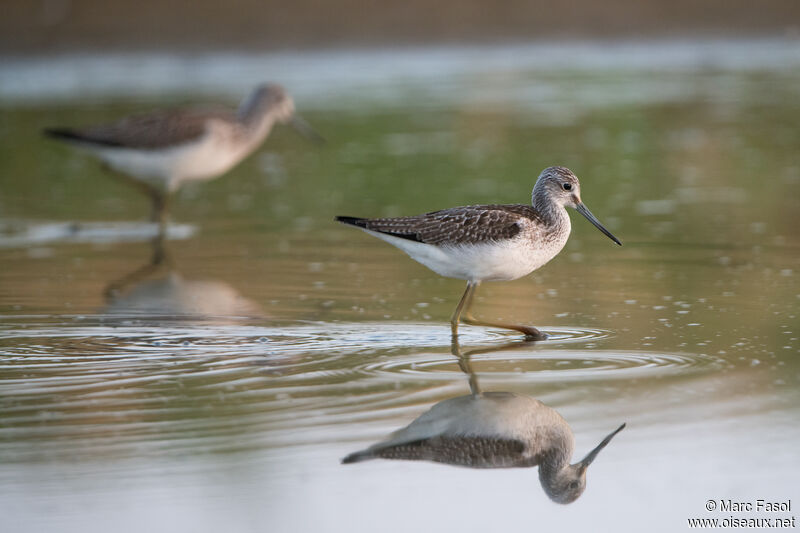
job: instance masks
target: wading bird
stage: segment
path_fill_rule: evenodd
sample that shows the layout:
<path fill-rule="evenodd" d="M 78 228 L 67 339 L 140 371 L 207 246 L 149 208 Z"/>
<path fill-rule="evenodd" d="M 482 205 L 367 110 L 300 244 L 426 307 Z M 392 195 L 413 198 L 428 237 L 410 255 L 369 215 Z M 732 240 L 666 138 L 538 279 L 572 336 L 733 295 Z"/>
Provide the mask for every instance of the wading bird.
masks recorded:
<path fill-rule="evenodd" d="M 66 142 L 97 157 L 111 170 L 146 193 L 152 199 L 152 219 L 159 223 L 161 233 L 165 228 L 167 207 L 171 195 L 187 182 L 209 180 L 222 175 L 258 148 L 276 123 L 291 124 L 302 134 L 314 140 L 323 140 L 303 119 L 296 115 L 293 100 L 280 85 L 266 84 L 258 87 L 241 104 L 238 111 L 190 109 L 163 110 L 127 117 L 113 123 L 76 129 L 66 128 L 51 128 L 44 131 L 47 136 Z"/>
<path fill-rule="evenodd" d="M 620 241 L 606 229 L 581 201 L 579 180 L 568 168 L 555 166 L 543 169 L 532 191 L 532 205 L 477 205 L 452 208 L 416 216 L 370 219 L 345 216 L 335 217 L 340 222 L 358 227 L 406 252 L 409 256 L 442 276 L 466 280 L 467 287 L 451 319 L 451 332 L 456 337 L 459 322 L 511 329 L 522 332 L 529 340 L 543 340 L 547 335 L 530 326 L 479 321 L 469 313 L 475 290 L 482 281 L 513 280 L 528 274 L 542 266 L 558 254 L 567 242 L 571 229 L 570 219 L 565 208 L 573 207 L 614 242 L 621 246 Z"/>

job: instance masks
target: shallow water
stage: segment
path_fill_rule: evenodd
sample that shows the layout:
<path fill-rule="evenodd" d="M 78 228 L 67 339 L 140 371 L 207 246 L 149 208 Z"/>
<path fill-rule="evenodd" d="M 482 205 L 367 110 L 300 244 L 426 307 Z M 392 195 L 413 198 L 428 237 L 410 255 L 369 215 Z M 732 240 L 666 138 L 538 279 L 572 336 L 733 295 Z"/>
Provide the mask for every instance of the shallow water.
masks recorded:
<path fill-rule="evenodd" d="M 61 77 L 86 58 L 59 58 L 51 93 L 16 95 L 4 80 L 0 149 L 0 510 L 9 531 L 140 531 L 299 531 L 605 529 L 675 531 L 691 519 L 729 516 L 704 510 L 707 499 L 797 501 L 800 340 L 800 210 L 800 128 L 800 71 L 745 57 L 746 43 L 696 55 L 669 43 L 646 48 L 653 61 L 637 62 L 630 47 L 596 46 L 589 62 L 585 49 L 537 49 L 536 62 L 517 49 L 491 49 L 471 63 L 475 51 L 399 52 L 394 79 L 382 69 L 391 53 L 306 58 L 306 64 L 329 67 L 320 75 L 303 70 L 303 56 L 187 59 L 187 71 L 232 73 L 228 84 L 216 77 L 211 91 L 234 94 L 244 85 L 234 74 L 259 63 L 282 66 L 303 115 L 330 140 L 319 149 L 285 130 L 276 130 L 262 150 L 220 180 L 185 188 L 176 203 L 166 262 L 152 266 L 146 201 L 105 175 L 94 161 L 38 137 L 41 126 L 96 122 L 163 103 L 182 100 L 177 89 L 153 73 L 164 57 L 135 60 L 113 75 L 150 74 L 153 90 L 128 95 L 115 89 L 82 100 Z M 333 216 L 409 214 L 468 203 L 525 203 L 539 170 L 554 163 L 569 166 L 581 177 L 585 204 L 625 243 L 620 249 L 576 215 L 569 244 L 554 261 L 525 279 L 481 285 L 474 310 L 479 317 L 534 324 L 552 335 L 547 341 L 527 344 L 511 333 L 463 325 L 461 339 L 483 389 L 531 395 L 559 411 L 574 430 L 578 458 L 623 421 L 628 425 L 590 466 L 586 493 L 567 508 L 548 501 L 532 469 L 474 470 L 422 462 L 376 461 L 344 466 L 338 460 L 404 426 L 435 403 L 470 391 L 451 349 L 448 319 L 463 289 L 462 281 L 442 279 L 383 243 L 332 221 Z M 787 63 L 797 51 L 772 43 Z"/>

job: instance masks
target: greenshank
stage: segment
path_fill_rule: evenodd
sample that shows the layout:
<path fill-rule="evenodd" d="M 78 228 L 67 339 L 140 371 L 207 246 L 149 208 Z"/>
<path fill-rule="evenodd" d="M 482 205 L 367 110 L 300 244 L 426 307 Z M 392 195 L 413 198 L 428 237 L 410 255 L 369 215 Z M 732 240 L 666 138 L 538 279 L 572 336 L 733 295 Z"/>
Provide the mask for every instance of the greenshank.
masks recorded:
<path fill-rule="evenodd" d="M 558 412 L 534 398 L 510 392 L 497 391 L 471 394 L 445 400 L 436 404 L 406 427 L 391 434 L 387 439 L 365 449 L 346 456 L 341 463 L 348 464 L 377 458 L 430 461 L 474 468 L 505 468 L 538 466 L 540 483 L 550 499 L 558 503 L 565 504 L 573 502 L 584 492 L 586 485 L 586 471 L 602 449 L 625 427 L 624 423 L 606 437 L 580 461 L 570 464 L 574 449 L 574 436 L 568 424 Z"/>
<path fill-rule="evenodd" d="M 442 276 L 466 280 L 467 287 L 451 319 L 452 336 L 457 336 L 459 322 L 517 330 L 531 340 L 546 339 L 546 334 L 531 326 L 479 321 L 469 313 L 475 290 L 482 281 L 513 280 L 528 274 L 544 265 L 559 253 L 566 243 L 571 230 L 570 219 L 565 208 L 573 207 L 619 246 L 623 244 L 604 227 L 581 201 L 579 179 L 566 167 L 555 166 L 543 169 L 532 191 L 532 205 L 477 205 L 452 208 L 416 216 L 372 219 L 343 216 L 335 217 L 340 222 L 355 226 L 401 249 L 414 259 Z"/>
<path fill-rule="evenodd" d="M 274 84 L 265 84 L 256 88 L 241 104 L 238 111 L 221 110 L 186 109 L 163 110 L 124 118 L 116 122 L 77 129 L 65 128 L 51 128 L 44 131 L 47 136 L 66 142 L 99 158 L 109 168 L 145 192 L 152 200 L 153 212 L 152 217 L 164 230 L 168 199 L 184 183 L 194 181 L 206 181 L 222 175 L 258 148 L 276 123 L 293 125 L 301 134 L 314 140 L 323 140 L 295 111 L 293 100 L 281 86 Z"/>

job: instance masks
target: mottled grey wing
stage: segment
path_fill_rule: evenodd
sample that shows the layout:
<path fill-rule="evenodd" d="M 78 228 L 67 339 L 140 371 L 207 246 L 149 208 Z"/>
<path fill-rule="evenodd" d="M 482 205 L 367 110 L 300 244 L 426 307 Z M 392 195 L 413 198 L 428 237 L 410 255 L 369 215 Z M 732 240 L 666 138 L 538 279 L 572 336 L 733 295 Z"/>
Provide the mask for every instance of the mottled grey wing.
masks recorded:
<path fill-rule="evenodd" d="M 477 468 L 502 468 L 520 466 L 533 466 L 525 455 L 525 444 L 520 440 L 481 437 L 457 436 L 438 436 L 427 439 L 399 444 L 370 451 L 372 456 L 388 459 L 425 460 L 461 466 Z"/>
<path fill-rule="evenodd" d="M 220 112 L 197 112 L 181 110 L 174 110 L 131 116 L 114 123 L 89 127 L 77 130 L 67 129 L 54 129 L 45 131 L 49 135 L 72 141 L 115 147 L 149 149 L 163 148 L 189 142 L 199 138 L 205 133 L 207 120 L 215 118 L 231 120 L 233 115 Z"/>
<path fill-rule="evenodd" d="M 362 227 L 399 237 L 435 245 L 453 245 L 505 240 L 515 237 L 522 229 L 522 224 L 528 219 L 536 218 L 536 214 L 531 207 L 520 205 L 484 205 L 453 208 L 412 217 L 405 217 L 364 220 Z"/>

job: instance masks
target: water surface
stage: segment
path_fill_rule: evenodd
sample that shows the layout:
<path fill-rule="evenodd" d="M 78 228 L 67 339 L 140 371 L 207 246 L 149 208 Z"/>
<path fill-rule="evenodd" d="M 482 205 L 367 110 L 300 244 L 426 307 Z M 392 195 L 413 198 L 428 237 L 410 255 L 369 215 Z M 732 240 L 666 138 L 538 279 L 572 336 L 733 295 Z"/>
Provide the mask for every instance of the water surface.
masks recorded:
<path fill-rule="evenodd" d="M 173 531 L 512 530 L 565 528 L 675 531 L 690 517 L 715 517 L 703 507 L 709 498 L 798 500 L 800 285 L 800 210 L 800 129 L 799 70 L 788 68 L 797 49 L 772 42 L 774 54 L 757 53 L 763 43 L 701 48 L 669 43 L 646 47 L 648 61 L 635 61 L 637 46 L 614 46 L 582 48 L 501 49 L 354 53 L 337 55 L 139 59 L 118 70 L 117 60 L 95 61 L 91 78 L 74 76 L 84 56 L 50 60 L 52 90 L 24 96 L 3 78 L 0 159 L 0 510 L 11 531 L 169 530 Z M 629 424 L 590 467 L 586 494 L 566 508 L 547 501 L 533 470 L 478 471 L 428 463 L 379 461 L 343 466 L 338 460 L 400 428 L 438 401 L 468 393 L 468 383 L 451 352 L 448 320 L 463 290 L 462 281 L 442 279 L 384 243 L 332 221 L 334 214 L 395 216 L 472 203 L 525 203 L 539 170 L 554 163 L 569 166 L 581 177 L 584 202 L 625 244 L 619 249 L 580 217 L 573 216 L 573 234 L 564 252 L 538 272 L 514 282 L 482 284 L 474 310 L 479 317 L 534 324 L 552 335 L 546 342 L 526 343 L 510 332 L 463 326 L 461 344 L 480 351 L 472 359 L 483 388 L 532 395 L 559 411 L 573 428 L 579 457 L 622 422 Z M 233 103 L 252 81 L 272 77 L 265 73 L 213 78 L 194 93 L 152 65 L 181 66 L 187 73 L 244 72 L 258 62 L 279 67 L 306 118 L 330 140 L 319 149 L 286 130 L 276 130 L 261 150 L 220 180 L 185 188 L 177 199 L 167 261 L 152 266 L 146 201 L 106 175 L 95 161 L 39 137 L 40 127 L 105 121 L 126 113 L 221 93 Z M 130 91 L 101 89 L 121 73 L 147 75 Z M 30 76 L 35 63 L 3 66 Z"/>

